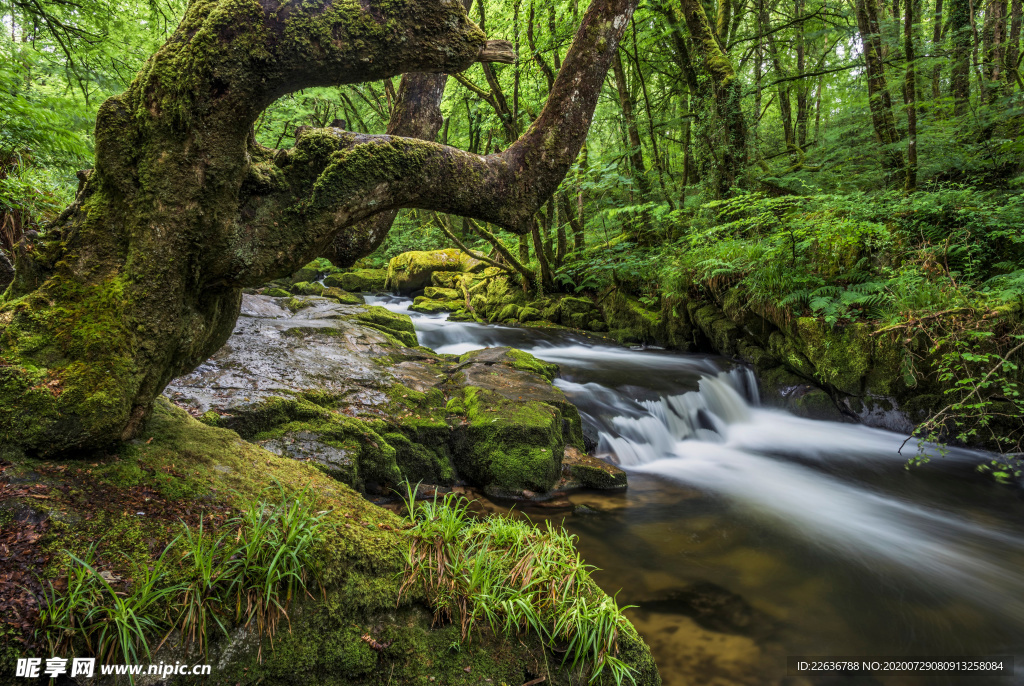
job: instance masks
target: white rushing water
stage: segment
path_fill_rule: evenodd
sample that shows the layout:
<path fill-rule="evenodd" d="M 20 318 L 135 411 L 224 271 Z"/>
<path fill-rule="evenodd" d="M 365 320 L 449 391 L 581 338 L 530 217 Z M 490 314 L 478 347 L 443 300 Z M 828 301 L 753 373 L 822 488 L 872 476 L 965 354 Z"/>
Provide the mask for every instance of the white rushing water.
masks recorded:
<path fill-rule="evenodd" d="M 418 316 L 412 312 L 421 343 L 441 353 L 461 353 L 487 346 L 508 345 L 529 351 L 541 359 L 559 364 L 564 376 L 555 383 L 577 404 L 586 424 L 597 432 L 597 453 L 631 471 L 658 475 L 722 499 L 741 517 L 863 567 L 870 573 L 947 593 L 1007 618 L 1013 626 L 1024 627 L 1024 578 L 1018 564 L 1024 560 L 1024 540 L 1020 528 L 998 521 L 973 522 L 951 507 L 917 498 L 885 483 L 906 475 L 903 464 L 920 446 L 893 432 L 849 424 L 805 419 L 760 405 L 757 381 L 751 371 L 739 366 L 726 371 L 712 358 L 627 349 L 561 332 L 449 322 L 445 316 Z M 984 456 L 960 449 L 941 455 L 925 449 L 941 465 L 974 465 Z M 385 299 L 374 302 L 407 314 L 408 300 Z"/>

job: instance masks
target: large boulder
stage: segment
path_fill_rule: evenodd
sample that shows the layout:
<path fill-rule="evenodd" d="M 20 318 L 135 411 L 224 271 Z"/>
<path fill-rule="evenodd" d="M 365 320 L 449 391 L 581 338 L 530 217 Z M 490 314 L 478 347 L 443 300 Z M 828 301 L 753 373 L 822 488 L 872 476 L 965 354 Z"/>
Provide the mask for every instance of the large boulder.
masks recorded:
<path fill-rule="evenodd" d="M 371 491 L 384 490 L 405 478 L 449 485 L 461 478 L 496 495 L 518 496 L 524 491 L 549 491 L 559 478 L 565 446 L 583 448 L 580 418 L 576 409 L 551 382 L 557 368 L 516 349 L 493 348 L 457 357 L 437 355 L 418 346 L 411 320 L 384 308 L 343 304 L 324 297 L 293 297 L 286 300 L 246 294 L 235 332 L 226 345 L 197 370 L 172 382 L 165 395 L 207 423 L 229 429 L 279 455 L 310 461 L 349 485 Z"/>
<path fill-rule="evenodd" d="M 413 251 L 400 254 L 389 262 L 386 281 L 386 287 L 401 294 L 407 295 L 423 290 L 432 284 L 432 275 L 436 272 L 457 272 L 461 273 L 482 271 L 486 267 L 485 263 L 475 259 L 456 249 L 433 251 Z"/>

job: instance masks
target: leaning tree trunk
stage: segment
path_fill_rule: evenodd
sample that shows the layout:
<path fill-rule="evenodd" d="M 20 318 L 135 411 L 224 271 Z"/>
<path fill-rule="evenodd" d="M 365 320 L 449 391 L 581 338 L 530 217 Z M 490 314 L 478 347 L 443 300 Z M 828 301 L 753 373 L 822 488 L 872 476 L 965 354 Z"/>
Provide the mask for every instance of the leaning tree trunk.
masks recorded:
<path fill-rule="evenodd" d="M 124 93 L 103 103 L 97 116 L 95 169 L 83 178 L 75 201 L 36 243 L 18 245 L 16 280 L 0 301 L 0 450 L 14 449 L 44 455 L 94 449 L 138 434 L 155 398 L 172 378 L 193 369 L 226 341 L 238 316 L 241 290 L 288 274 L 326 250 L 338 234 L 381 212 L 408 206 L 475 217 L 525 234 L 536 209 L 548 199 L 573 162 L 585 138 L 603 78 L 637 0 L 593 0 L 542 113 L 524 135 L 501 154 L 483 157 L 431 142 L 393 136 L 358 135 L 332 128 L 304 130 L 291 150 L 268 150 L 255 143 L 251 127 L 261 112 L 280 95 L 303 88 L 374 80 L 410 72 L 456 72 L 477 61 L 510 59 L 511 48 L 487 42 L 459 3 L 422 0 L 302 3 L 248 0 L 216 0 L 190 5 L 180 26 Z M 347 259 L 356 259 L 370 242 L 355 240 Z"/>

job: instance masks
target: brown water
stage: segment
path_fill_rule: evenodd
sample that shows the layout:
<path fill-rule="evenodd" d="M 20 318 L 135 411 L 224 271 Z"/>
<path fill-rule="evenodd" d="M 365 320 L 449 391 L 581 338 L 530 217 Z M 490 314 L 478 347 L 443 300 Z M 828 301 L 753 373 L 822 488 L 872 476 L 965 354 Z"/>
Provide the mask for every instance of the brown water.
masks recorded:
<path fill-rule="evenodd" d="M 982 455 L 957 450 L 909 472 L 904 466 L 914 444 L 899 452 L 904 436 L 854 425 L 806 420 L 760 406 L 754 377 L 715 358 L 626 349 L 566 333 L 448 322 L 441 318 L 415 317 L 420 342 L 441 352 L 461 352 L 491 345 L 513 345 L 561 365 L 560 385 L 579 407 L 599 452 L 629 471 L 629 490 L 622 494 L 575 493 L 569 496 L 573 509 L 529 511 L 531 518 L 553 518 L 577 535 L 584 558 L 601 569 L 594 578 L 622 604 L 639 605 L 628 614 L 651 647 L 665 684 L 1024 684 L 1024 508 L 1019 489 L 1001 486 L 975 474 L 973 467 Z M 1018 676 L 885 673 L 786 676 L 786 657 L 795 655 L 938 657 L 1016 655 Z M 403 312 L 409 301 L 392 300 L 383 304 Z"/>

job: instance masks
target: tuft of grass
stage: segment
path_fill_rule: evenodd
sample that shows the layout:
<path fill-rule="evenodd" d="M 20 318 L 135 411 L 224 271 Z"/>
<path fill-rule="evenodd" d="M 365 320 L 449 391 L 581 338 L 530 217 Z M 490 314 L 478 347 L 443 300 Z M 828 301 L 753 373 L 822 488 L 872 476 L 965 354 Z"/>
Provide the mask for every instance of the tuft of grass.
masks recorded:
<path fill-rule="evenodd" d="M 81 641 L 89 652 L 106 661 L 119 657 L 123 663 L 139 662 L 140 653 L 150 657 L 148 637 L 166 629 L 171 624 L 173 601 L 184 586 L 170 582 L 171 573 L 167 561 L 167 550 L 135 580 L 128 592 L 117 591 L 109 579 L 95 568 L 96 545 L 92 544 L 83 559 L 68 552 L 73 564 L 69 572 L 67 593 L 58 595 L 51 582 L 48 586 L 38 620 L 52 654 L 61 654 L 73 648 L 76 641 Z"/>
<path fill-rule="evenodd" d="M 601 593 L 589 578 L 594 567 L 583 562 L 575 546 L 576 537 L 548 522 L 543 529 L 511 516 L 493 516 L 480 520 L 469 515 L 469 502 L 454 493 L 419 503 L 415 501 L 416 486 L 406 483 L 405 503 L 408 532 L 412 539 L 402 591 L 421 584 L 435 612 L 435 620 L 459 622 L 463 641 L 471 640 L 473 629 L 483 623 L 502 635 L 533 633 L 572 670 L 582 674 L 589 668 L 591 684 L 607 669 L 617 685 L 635 681 L 633 668 L 617 657 L 619 632 L 627 621 L 616 600 Z"/>
<path fill-rule="evenodd" d="M 288 497 L 279 483 L 272 503 L 263 497 L 224 524 L 222 533 L 216 537 L 204 530 L 203 524 L 193 528 L 183 524 L 182 533 L 166 546 L 159 558 L 121 591 L 114 586 L 119 580 L 97 570 L 95 542 L 81 558 L 65 550 L 70 560 L 66 591 L 58 594 L 52 582 L 45 593 L 36 630 L 54 655 L 82 649 L 107 661 L 118 655 L 124 663 L 138 662 L 139 655 L 151 656 L 150 641 L 162 635 L 157 650 L 175 632 L 185 648 L 208 652 L 211 630 L 227 633 L 230 625 L 255 626 L 258 633 L 271 639 L 296 595 L 309 592 L 310 582 L 319 583 L 313 552 L 320 539 L 320 529 L 325 512 L 315 512 L 313 497 L 307 490 Z"/>

